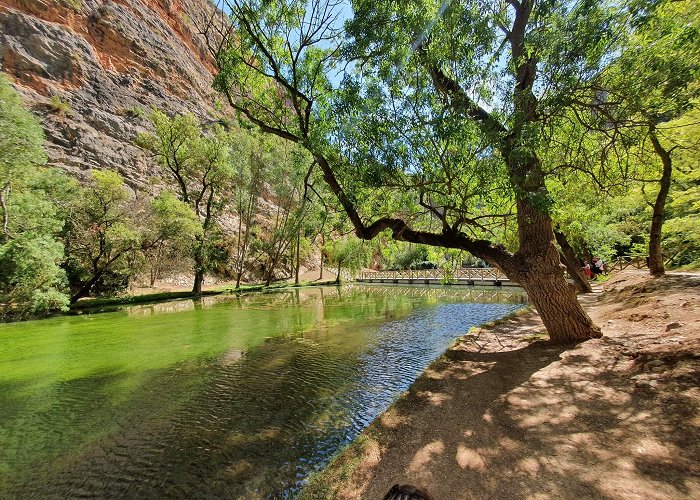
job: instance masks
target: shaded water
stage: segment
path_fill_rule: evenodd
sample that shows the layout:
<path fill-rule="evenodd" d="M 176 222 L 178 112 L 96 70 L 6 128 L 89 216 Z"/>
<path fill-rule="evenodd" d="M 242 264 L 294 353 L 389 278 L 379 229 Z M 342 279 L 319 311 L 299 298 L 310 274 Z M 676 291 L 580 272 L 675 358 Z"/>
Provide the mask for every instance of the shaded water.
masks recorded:
<path fill-rule="evenodd" d="M 500 317 L 520 307 L 524 299 L 520 293 L 419 287 L 352 286 L 343 288 L 313 288 L 238 298 L 217 297 L 127 308 L 118 312 L 0 325 L 0 498 L 131 497 L 149 498 L 292 497 L 310 473 L 324 466 L 337 450 L 351 441 L 406 388 L 454 339 L 474 325 Z"/>

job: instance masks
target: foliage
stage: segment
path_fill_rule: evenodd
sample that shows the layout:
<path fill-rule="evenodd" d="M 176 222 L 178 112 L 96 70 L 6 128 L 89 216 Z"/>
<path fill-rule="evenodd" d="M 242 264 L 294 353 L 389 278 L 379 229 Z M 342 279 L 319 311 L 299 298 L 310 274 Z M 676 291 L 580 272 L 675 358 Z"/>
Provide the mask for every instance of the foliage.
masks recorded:
<path fill-rule="evenodd" d="M 163 174 L 175 189 L 179 200 L 187 206 L 199 222 L 199 230 L 193 234 L 193 243 L 188 250 L 194 263 L 195 278 L 193 288 L 196 294 L 200 292 L 205 273 L 215 270 L 227 257 L 222 240 L 222 234 L 218 219 L 229 206 L 230 200 L 225 194 L 230 190 L 235 174 L 233 162 L 237 160 L 229 146 L 229 139 L 221 126 L 215 126 L 210 130 L 205 130 L 194 115 L 189 114 L 170 117 L 157 110 L 150 115 L 150 120 L 155 130 L 153 134 L 141 134 L 137 141 L 140 146 L 152 153 Z"/>
<path fill-rule="evenodd" d="M 125 288 L 129 279 L 136 271 L 134 263 L 138 257 L 143 239 L 142 219 L 141 214 L 135 212 L 130 196 L 120 175 L 115 171 L 91 171 L 89 184 L 81 189 L 70 208 L 65 237 L 68 273 L 73 295 L 70 300 L 74 302 L 92 292 L 112 294 Z"/>
<path fill-rule="evenodd" d="M 65 177 L 54 171 L 43 168 L 46 158 L 43 148 L 44 137 L 42 128 L 37 118 L 23 107 L 21 100 L 4 75 L 0 75 L 0 298 L 0 317 L 14 318 L 47 313 L 51 311 L 63 309 L 68 301 L 65 291 L 65 272 L 59 267 L 63 259 L 63 246 L 56 238 L 56 233 L 62 228 L 61 197 L 71 188 Z"/>
<path fill-rule="evenodd" d="M 188 205 L 181 201 L 171 192 L 163 191 L 150 201 L 150 205 L 146 211 L 145 233 L 142 248 L 149 270 L 150 286 L 154 285 L 156 279 L 160 278 L 165 273 L 181 269 L 181 264 L 182 257 L 190 254 L 190 250 L 196 243 L 197 238 L 201 238 L 203 232 L 200 222 Z"/>
<path fill-rule="evenodd" d="M 69 114 L 71 110 L 70 103 L 64 100 L 58 95 L 52 95 L 49 101 L 49 106 L 51 110 L 59 114 L 64 115 Z"/>
<path fill-rule="evenodd" d="M 353 274 L 354 274 L 363 267 L 366 266 L 369 258 L 369 246 L 364 244 L 361 240 L 353 237 L 349 237 L 344 239 L 337 239 L 331 242 L 327 243 L 323 250 L 326 253 L 329 265 L 337 267 L 337 274 L 336 281 L 339 282 L 343 268 Z"/>
<path fill-rule="evenodd" d="M 9 317 L 14 318 L 47 313 L 51 311 L 64 310 L 68 304 L 68 297 L 64 292 L 66 280 L 65 272 L 59 267 L 63 259 L 63 245 L 49 235 L 37 236 L 23 235 L 0 246 L 0 317 Z"/>

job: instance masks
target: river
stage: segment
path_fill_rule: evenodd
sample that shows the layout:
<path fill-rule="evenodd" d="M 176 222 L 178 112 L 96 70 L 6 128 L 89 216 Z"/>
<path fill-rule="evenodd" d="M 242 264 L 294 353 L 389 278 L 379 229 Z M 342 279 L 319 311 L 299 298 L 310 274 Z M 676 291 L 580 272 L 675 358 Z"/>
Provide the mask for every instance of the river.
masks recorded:
<path fill-rule="evenodd" d="M 383 412 L 452 341 L 472 326 L 499 318 L 523 306 L 524 296 L 520 292 L 442 287 L 391 287 L 352 285 L 344 287 L 309 288 L 240 297 L 220 296 L 125 308 L 116 312 L 70 316 L 0 325 L 0 498 L 238 498 L 289 498 L 299 491 L 309 474 L 323 467 L 338 450 L 353 440 L 376 416 Z"/>

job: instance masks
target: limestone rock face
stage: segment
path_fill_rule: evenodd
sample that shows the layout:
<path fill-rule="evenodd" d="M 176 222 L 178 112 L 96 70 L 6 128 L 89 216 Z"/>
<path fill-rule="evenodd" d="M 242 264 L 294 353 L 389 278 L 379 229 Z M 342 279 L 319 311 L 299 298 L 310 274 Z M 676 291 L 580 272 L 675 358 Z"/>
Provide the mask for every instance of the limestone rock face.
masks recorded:
<path fill-rule="evenodd" d="M 61 167 L 79 178 L 90 168 L 115 170 L 121 173 L 133 189 L 151 192 L 152 173 L 147 156 L 134 145 L 135 136 L 147 125 L 145 115 L 152 106 L 169 113 L 193 112 L 203 120 L 216 117 L 217 97 L 211 86 L 214 72 L 213 62 L 190 19 L 200 19 L 214 8 L 208 0 L 0 0 L 0 68 L 9 76 L 32 110 L 42 117 L 47 137 L 47 147 L 51 165 Z"/>

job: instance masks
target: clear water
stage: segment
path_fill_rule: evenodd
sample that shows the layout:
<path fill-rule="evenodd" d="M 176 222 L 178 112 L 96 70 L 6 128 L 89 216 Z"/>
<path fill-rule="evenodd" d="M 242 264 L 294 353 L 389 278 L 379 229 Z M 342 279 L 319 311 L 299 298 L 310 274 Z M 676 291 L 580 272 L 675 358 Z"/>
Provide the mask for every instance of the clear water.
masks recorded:
<path fill-rule="evenodd" d="M 520 307 L 525 298 L 520 293 L 419 287 L 352 286 L 343 288 L 312 288 L 237 298 L 218 297 L 127 308 L 123 311 L 0 325 L 0 498 L 223 498 L 284 498 L 294 496 L 310 473 L 323 467 L 337 450 L 350 442 L 407 387 L 453 340 L 474 325 L 498 318 Z"/>

